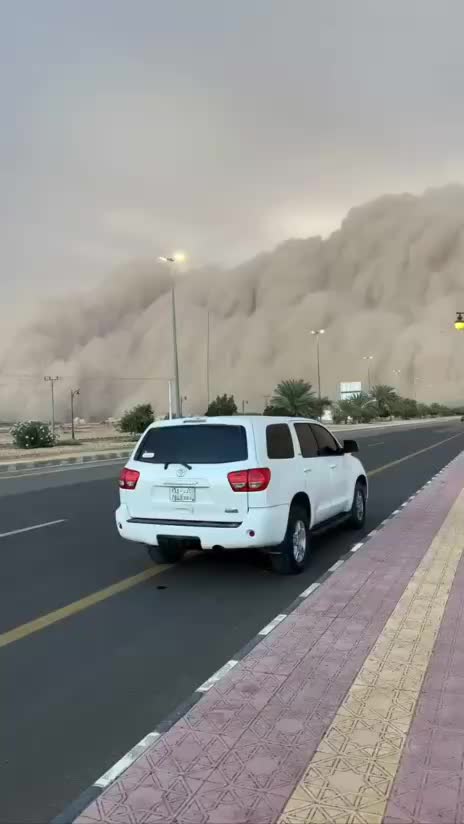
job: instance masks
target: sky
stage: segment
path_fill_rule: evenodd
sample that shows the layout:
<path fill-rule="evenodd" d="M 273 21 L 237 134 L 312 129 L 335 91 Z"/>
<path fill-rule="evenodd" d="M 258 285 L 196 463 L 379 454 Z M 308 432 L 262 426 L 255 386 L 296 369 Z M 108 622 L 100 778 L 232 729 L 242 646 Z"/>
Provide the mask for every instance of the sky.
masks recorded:
<path fill-rule="evenodd" d="M 2 306 L 4 311 L 95 284 L 115 268 L 132 261 L 146 261 L 176 249 L 185 249 L 194 265 L 231 265 L 289 238 L 331 233 L 352 206 L 386 192 L 420 192 L 428 187 L 464 180 L 464 109 L 462 105 L 464 6 L 461 0 L 134 0 L 0 0 L 0 96 L 2 108 L 0 135 L 0 237 L 2 252 Z"/>

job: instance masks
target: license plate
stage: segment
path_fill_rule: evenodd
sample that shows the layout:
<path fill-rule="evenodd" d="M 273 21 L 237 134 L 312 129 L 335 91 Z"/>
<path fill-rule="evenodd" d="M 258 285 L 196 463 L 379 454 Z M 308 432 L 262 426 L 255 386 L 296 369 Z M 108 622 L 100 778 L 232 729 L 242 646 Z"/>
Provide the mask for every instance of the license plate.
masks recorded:
<path fill-rule="evenodd" d="M 170 487 L 170 498 L 171 502 L 191 502 L 195 501 L 195 488 L 191 487 Z"/>

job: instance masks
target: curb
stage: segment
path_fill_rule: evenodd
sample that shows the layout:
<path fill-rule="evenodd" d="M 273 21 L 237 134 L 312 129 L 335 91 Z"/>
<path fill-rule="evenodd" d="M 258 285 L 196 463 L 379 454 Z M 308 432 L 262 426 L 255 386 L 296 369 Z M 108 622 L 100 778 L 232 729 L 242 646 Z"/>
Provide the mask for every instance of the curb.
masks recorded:
<path fill-rule="evenodd" d="M 367 547 L 370 541 L 374 537 L 399 514 L 424 490 L 450 466 L 457 458 L 453 458 L 377 526 L 356 543 L 317 579 L 313 582 L 289 604 L 284 613 L 279 614 L 257 633 L 228 661 L 197 688 L 150 732 L 91 785 L 87 788 L 59 814 L 52 819 L 50 824 L 70 824 L 130 766 L 135 762 L 152 743 L 170 730 L 219 680 L 226 675 L 267 636 L 288 617 L 327 580 L 359 551 Z"/>
<path fill-rule="evenodd" d="M 115 460 L 129 457 L 132 453 L 133 449 L 126 449 L 126 450 L 97 453 L 91 454 L 78 455 L 69 458 L 18 462 L 7 464 L 0 464 L 0 475 L 8 474 L 24 470 L 71 465 L 80 465 L 86 463 L 92 464 L 105 460 Z"/>

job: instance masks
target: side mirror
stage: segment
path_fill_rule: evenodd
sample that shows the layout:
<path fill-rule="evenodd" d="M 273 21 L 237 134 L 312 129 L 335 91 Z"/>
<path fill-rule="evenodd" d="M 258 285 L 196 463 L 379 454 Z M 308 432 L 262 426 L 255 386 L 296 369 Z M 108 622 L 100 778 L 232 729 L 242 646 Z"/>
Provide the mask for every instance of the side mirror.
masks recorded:
<path fill-rule="evenodd" d="M 359 452 L 359 447 L 357 441 L 353 440 L 344 440 L 343 443 L 343 450 L 345 454 L 349 454 Z"/>

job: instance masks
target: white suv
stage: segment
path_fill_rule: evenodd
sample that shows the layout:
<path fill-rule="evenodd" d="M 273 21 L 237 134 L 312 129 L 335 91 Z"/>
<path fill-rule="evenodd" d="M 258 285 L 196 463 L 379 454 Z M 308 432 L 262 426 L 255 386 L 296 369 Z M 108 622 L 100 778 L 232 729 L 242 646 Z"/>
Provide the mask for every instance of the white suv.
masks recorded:
<path fill-rule="evenodd" d="M 275 570 L 284 574 L 301 572 L 308 561 L 311 530 L 345 519 L 356 528 L 362 528 L 366 517 L 367 477 L 361 462 L 351 454 L 359 450 L 355 441 L 346 441 L 341 445 L 328 430 L 315 420 L 257 416 L 229 416 L 225 417 L 176 419 L 152 424 L 141 438 L 120 477 L 120 505 L 116 512 L 118 532 L 124 539 L 145 544 L 152 559 L 170 563 L 180 560 L 187 549 L 261 548 L 269 551 Z"/>

